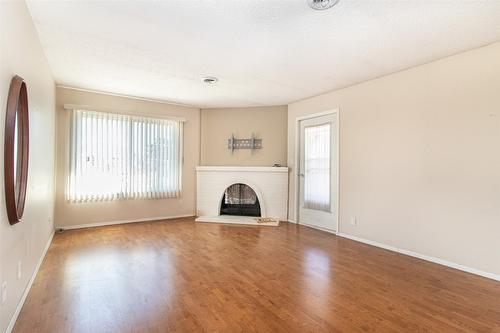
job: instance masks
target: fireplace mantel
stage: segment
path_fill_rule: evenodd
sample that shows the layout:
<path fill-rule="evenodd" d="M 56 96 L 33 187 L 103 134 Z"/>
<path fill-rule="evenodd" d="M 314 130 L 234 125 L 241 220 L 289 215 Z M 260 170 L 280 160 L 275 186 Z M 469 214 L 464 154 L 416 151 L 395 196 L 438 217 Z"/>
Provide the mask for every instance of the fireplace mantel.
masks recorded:
<path fill-rule="evenodd" d="M 195 168 L 198 171 L 212 171 L 235 172 L 277 172 L 288 173 L 288 167 L 278 167 L 256 166 L 199 166 Z"/>
<path fill-rule="evenodd" d="M 230 186 L 236 183 L 241 183 L 250 186 L 256 194 L 259 200 L 262 217 L 283 220 L 287 220 L 288 184 L 288 167 L 246 166 L 199 166 L 196 168 L 197 174 L 197 216 L 202 217 L 198 220 L 206 221 L 212 219 L 215 221 L 220 221 L 220 211 L 221 203 L 225 190 Z"/>

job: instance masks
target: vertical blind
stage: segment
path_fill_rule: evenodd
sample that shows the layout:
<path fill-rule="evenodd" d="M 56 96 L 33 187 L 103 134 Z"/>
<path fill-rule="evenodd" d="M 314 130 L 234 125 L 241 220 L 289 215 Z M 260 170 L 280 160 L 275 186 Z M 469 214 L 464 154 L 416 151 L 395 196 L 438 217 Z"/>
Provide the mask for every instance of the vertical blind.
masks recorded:
<path fill-rule="evenodd" d="M 304 158 L 305 166 L 304 189 L 304 207 L 310 209 L 320 210 L 329 212 L 331 208 L 331 171 L 331 124 L 323 124 L 323 125 L 307 127 L 304 130 Z"/>
<path fill-rule="evenodd" d="M 127 199 L 150 199 L 176 197 L 180 195 L 181 185 L 181 168 L 182 122 L 178 121 L 82 110 L 72 110 L 72 117 L 70 159 L 70 172 L 68 184 L 68 200 L 76 202 L 82 202 Z"/>

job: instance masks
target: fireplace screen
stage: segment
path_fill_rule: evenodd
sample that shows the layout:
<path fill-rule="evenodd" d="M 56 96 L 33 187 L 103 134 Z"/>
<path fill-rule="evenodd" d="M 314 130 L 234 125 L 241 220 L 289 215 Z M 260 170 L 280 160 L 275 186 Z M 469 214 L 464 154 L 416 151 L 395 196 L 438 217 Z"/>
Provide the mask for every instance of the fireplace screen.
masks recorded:
<path fill-rule="evenodd" d="M 256 194 L 253 189 L 249 186 L 245 184 L 238 183 L 232 185 L 225 190 L 223 199 L 221 205 L 220 211 L 221 215 L 230 215 L 253 216 L 261 216 L 260 205 Z"/>

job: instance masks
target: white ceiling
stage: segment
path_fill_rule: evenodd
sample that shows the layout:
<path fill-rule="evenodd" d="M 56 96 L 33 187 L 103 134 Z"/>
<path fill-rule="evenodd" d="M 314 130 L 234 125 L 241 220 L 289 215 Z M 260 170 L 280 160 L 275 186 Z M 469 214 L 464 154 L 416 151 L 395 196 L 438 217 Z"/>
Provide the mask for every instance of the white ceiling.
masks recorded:
<path fill-rule="evenodd" d="M 28 4 L 56 82 L 60 85 L 168 101 L 202 107 L 251 106 L 284 104 L 343 87 L 500 40 L 500 1 L 430 0 L 393 1 L 387 0 L 341 0 L 338 5 L 327 11 L 316 11 L 309 8 L 306 0 L 219 0 L 208 1 L 180 0 L 155 2 L 67 1 L 40 2 L 31 0 Z M 220 80 L 217 85 L 209 86 L 200 81 L 201 76 L 217 76 Z"/>

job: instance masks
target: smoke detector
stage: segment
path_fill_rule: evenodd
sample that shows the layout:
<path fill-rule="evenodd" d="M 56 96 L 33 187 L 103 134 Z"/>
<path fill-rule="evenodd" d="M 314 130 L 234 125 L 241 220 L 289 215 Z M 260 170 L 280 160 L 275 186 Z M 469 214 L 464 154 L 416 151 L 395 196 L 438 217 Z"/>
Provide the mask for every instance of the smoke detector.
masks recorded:
<path fill-rule="evenodd" d="M 308 4 L 312 9 L 319 10 L 325 10 L 330 8 L 336 5 L 339 1 L 340 0 L 308 0 Z"/>
<path fill-rule="evenodd" d="M 202 78 L 202 82 L 203 82 L 207 84 L 212 85 L 218 82 L 218 79 L 215 77 L 204 77 Z"/>

